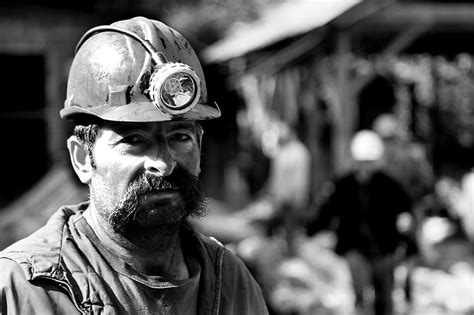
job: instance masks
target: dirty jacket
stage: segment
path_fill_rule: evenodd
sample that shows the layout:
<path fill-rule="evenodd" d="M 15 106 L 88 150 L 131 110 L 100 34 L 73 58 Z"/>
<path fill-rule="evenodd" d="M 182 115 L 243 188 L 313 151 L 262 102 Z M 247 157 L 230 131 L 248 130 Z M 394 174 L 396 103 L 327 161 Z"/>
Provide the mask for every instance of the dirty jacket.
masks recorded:
<path fill-rule="evenodd" d="M 127 292 L 126 284 L 120 281 L 108 281 L 104 279 L 113 279 L 114 272 L 103 258 L 90 254 L 96 252 L 91 242 L 78 232 L 74 225 L 76 221 L 83 219 L 81 212 L 87 208 L 87 203 L 76 206 L 60 208 L 49 220 L 46 225 L 28 237 L 10 246 L 0 253 L 0 314 L 112 314 L 129 313 L 114 292 Z M 201 269 L 199 282 L 197 314 L 268 314 L 261 292 L 259 287 L 241 260 L 216 241 L 195 231 L 189 226 L 185 226 L 180 236 L 187 249 L 192 249 L 190 253 L 199 264 Z"/>

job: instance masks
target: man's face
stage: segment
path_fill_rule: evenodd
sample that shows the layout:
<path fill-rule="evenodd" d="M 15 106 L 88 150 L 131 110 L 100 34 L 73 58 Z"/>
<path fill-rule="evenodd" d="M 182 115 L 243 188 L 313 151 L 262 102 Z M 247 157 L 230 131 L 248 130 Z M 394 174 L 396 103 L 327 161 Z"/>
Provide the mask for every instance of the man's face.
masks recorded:
<path fill-rule="evenodd" d="M 197 178 L 200 171 L 200 133 L 195 122 L 179 122 L 147 123 L 108 123 L 101 128 L 92 152 L 96 167 L 90 182 L 90 194 L 91 202 L 101 218 L 105 220 L 115 232 L 124 234 L 136 231 L 144 232 L 161 227 L 178 227 L 188 215 L 203 212 L 203 198 Z"/>
<path fill-rule="evenodd" d="M 380 168 L 380 162 L 378 161 L 356 161 L 356 168 L 355 166 L 357 179 L 361 182 L 366 182 L 371 179 L 373 174 Z"/>

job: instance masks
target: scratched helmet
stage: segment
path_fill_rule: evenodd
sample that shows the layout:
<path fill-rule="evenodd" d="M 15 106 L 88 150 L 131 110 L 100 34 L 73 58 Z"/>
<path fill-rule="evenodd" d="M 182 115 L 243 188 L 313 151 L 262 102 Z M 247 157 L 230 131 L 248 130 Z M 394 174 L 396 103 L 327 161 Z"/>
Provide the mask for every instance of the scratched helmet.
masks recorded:
<path fill-rule="evenodd" d="M 160 22 L 142 17 L 137 17 L 132 19 L 120 21 L 106 26 L 98 26 L 85 33 L 77 45 L 76 54 L 70 69 L 65 106 L 60 112 L 62 118 L 74 120 L 85 115 L 91 115 L 104 120 L 128 122 L 148 122 L 178 120 L 205 120 L 220 117 L 220 111 L 216 104 L 208 104 L 207 99 L 207 88 L 202 68 L 196 53 L 184 37 L 175 30 Z"/>

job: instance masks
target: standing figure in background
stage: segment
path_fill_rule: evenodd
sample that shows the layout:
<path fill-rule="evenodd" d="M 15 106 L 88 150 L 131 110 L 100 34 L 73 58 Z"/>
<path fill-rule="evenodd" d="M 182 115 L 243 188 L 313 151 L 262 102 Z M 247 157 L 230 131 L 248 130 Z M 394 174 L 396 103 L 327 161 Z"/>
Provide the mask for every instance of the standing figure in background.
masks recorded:
<path fill-rule="evenodd" d="M 249 237 L 238 244 L 235 251 L 245 262 L 261 286 L 267 301 L 271 301 L 274 290 L 278 283 L 279 277 L 277 269 L 281 262 L 298 254 L 295 242 L 298 235 L 304 233 L 301 218 L 308 207 L 311 175 L 311 157 L 308 149 L 288 123 L 281 121 L 272 121 L 260 137 L 263 151 L 269 159 L 269 173 L 261 189 L 257 194 L 256 198 L 236 214 L 256 226 L 259 233 Z M 274 305 L 270 302 L 269 306 L 270 312 L 275 312 Z"/>
<path fill-rule="evenodd" d="M 261 226 L 266 236 L 284 235 L 288 257 L 295 253 L 294 240 L 299 229 L 302 233 L 301 222 L 305 215 L 309 201 L 311 178 L 311 157 L 308 148 L 297 136 L 295 131 L 288 123 L 281 121 L 271 122 L 271 126 L 262 136 L 262 144 L 263 150 L 269 157 L 270 161 L 269 174 L 262 188 L 258 193 L 254 201 L 241 210 L 238 215 Z"/>
<path fill-rule="evenodd" d="M 411 200 L 412 210 L 411 209 L 412 216 L 400 221 L 402 229 L 407 229 L 405 236 L 405 240 L 399 254 L 399 261 L 405 265 L 407 273 L 404 287 L 406 300 L 410 303 L 412 299 L 411 278 L 413 269 L 415 265 L 420 252 L 418 241 L 418 234 L 419 228 L 430 207 L 434 207 L 432 195 L 434 188 L 435 179 L 433 168 L 426 155 L 425 148 L 419 143 L 414 142 L 400 120 L 393 113 L 386 113 L 378 116 L 374 121 L 372 127 L 373 131 L 379 135 L 384 143 L 383 165 L 386 172 L 398 182 L 409 196 Z"/>
<path fill-rule="evenodd" d="M 305 214 L 309 199 L 311 171 L 311 159 L 309 150 L 298 138 L 295 131 L 285 122 L 277 122 L 276 127 L 277 141 L 275 151 L 271 159 L 270 165 L 269 176 L 265 186 L 265 194 L 273 205 L 274 209 L 269 229 L 282 227 L 285 234 L 286 239 L 290 256 L 295 253 L 294 242 L 298 228 L 298 223 Z"/>
<path fill-rule="evenodd" d="M 199 179 L 203 129 L 199 121 L 220 117 L 218 106 L 209 105 L 203 71 L 195 52 L 182 35 L 161 22 L 140 17 L 90 29 L 79 42 L 70 71 L 65 106 L 60 112 L 61 117 L 74 123 L 74 133 L 67 141 L 72 166 L 80 181 L 89 187 L 90 199 L 84 203 L 61 207 L 41 229 L 0 252 L 0 313 L 7 314 L 268 314 L 260 288 L 242 261 L 216 240 L 205 236 L 192 227 L 187 218 L 205 214 L 205 201 Z"/>
<path fill-rule="evenodd" d="M 368 130 L 363 130 L 356 133 L 351 142 L 351 152 L 353 163 L 353 169 L 348 173 L 336 179 L 326 201 L 322 203 L 317 216 L 308 222 L 306 227 L 308 235 L 313 235 L 325 229 L 334 229 L 337 240 L 335 251 L 346 259 L 352 276 L 357 309 L 364 310 L 371 290 L 374 294 L 373 304 L 376 315 L 388 315 L 393 313 L 392 296 L 394 281 L 395 253 L 402 237 L 397 229 L 397 220 L 402 213 L 410 211 L 410 199 L 397 182 L 382 171 L 382 160 L 384 148 L 382 140 L 373 132 Z"/>

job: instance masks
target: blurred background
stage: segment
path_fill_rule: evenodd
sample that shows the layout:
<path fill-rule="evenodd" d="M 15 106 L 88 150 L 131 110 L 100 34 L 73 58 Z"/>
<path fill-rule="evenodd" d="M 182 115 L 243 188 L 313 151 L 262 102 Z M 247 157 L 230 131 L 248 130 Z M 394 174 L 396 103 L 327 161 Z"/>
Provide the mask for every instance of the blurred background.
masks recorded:
<path fill-rule="evenodd" d="M 2 185 L 0 192 L 0 250 L 40 227 L 58 207 L 87 199 L 87 189 L 80 184 L 71 170 L 65 142 L 73 127 L 58 116 L 64 101 L 69 66 L 78 40 L 91 27 L 138 15 L 161 20 L 182 33 L 196 50 L 202 61 L 211 99 L 218 103 L 223 113 L 221 119 L 204 123 L 205 132 L 202 162 L 202 179 L 209 202 L 209 215 L 194 222 L 203 231 L 218 238 L 244 259 L 262 287 L 272 314 L 353 314 L 350 279 L 345 262 L 333 252 L 334 234 L 329 233 L 308 237 L 304 231 L 305 223 L 316 215 L 328 191 L 328 183 L 351 168 L 350 142 L 356 131 L 373 128 L 379 115 L 390 114 L 398 124 L 390 130 L 415 148 L 412 152 L 423 163 L 413 162 L 402 168 L 407 178 L 421 169 L 427 169 L 428 175 L 422 192 L 414 197 L 418 251 L 415 265 L 409 268 L 403 257 L 395 271 L 396 284 L 393 296 L 397 314 L 474 314 L 474 5 L 474 1 L 296 0 L 94 0 L 72 1 L 42 0 L 0 0 L 0 67 L 2 71 L 3 98 L 0 115 Z M 291 212 L 296 219 L 273 225 L 269 233 L 269 221 L 282 209 L 282 195 L 292 190 L 299 196 L 297 211 Z M 287 155 L 278 158 L 283 146 L 280 140 L 285 130 L 289 128 L 302 149 L 295 160 Z M 275 175 L 280 161 L 297 161 L 292 172 L 279 177 Z M 403 287 L 408 269 L 413 270 L 411 300 L 406 298 Z M 413 190 L 421 180 L 414 175 L 412 184 Z"/>

